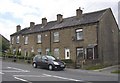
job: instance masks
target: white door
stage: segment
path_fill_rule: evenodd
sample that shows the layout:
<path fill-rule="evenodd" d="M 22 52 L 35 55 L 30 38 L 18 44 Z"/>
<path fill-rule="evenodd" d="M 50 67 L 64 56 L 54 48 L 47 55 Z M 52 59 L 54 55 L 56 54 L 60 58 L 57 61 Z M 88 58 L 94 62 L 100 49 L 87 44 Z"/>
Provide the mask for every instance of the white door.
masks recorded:
<path fill-rule="evenodd" d="M 65 59 L 70 59 L 70 49 L 65 48 Z"/>

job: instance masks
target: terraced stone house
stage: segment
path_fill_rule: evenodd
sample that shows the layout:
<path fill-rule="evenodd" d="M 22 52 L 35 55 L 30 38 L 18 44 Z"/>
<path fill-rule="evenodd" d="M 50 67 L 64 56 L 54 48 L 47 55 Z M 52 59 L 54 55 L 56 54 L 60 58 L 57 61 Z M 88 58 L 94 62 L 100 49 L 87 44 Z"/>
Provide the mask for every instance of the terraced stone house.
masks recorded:
<path fill-rule="evenodd" d="M 63 59 L 70 59 L 77 63 L 83 61 L 89 64 L 89 61 L 98 61 L 104 63 L 114 64 L 118 62 L 118 35 L 119 29 L 111 9 L 110 8 L 98 11 L 87 13 L 83 13 L 83 12 L 80 8 L 76 10 L 76 15 L 71 17 L 65 18 L 63 18 L 63 15 L 59 14 L 57 14 L 57 20 L 53 21 L 47 22 L 47 18 L 42 18 L 42 23 L 40 24 L 35 24 L 34 22 L 30 22 L 30 26 L 25 28 L 21 30 L 21 26 L 19 25 L 16 26 L 16 32 L 10 35 L 11 39 L 11 48 L 13 52 L 18 51 L 20 51 L 23 56 L 27 56 L 25 55 L 31 56 L 31 54 L 50 54 L 50 53 L 56 57 L 56 58 Z"/>

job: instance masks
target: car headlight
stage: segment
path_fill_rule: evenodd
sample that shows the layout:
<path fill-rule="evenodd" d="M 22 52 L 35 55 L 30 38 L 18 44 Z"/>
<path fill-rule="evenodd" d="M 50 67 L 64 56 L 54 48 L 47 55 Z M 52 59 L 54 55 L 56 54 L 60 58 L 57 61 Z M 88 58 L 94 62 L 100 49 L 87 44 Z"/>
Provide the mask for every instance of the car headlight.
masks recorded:
<path fill-rule="evenodd" d="M 54 65 L 59 65 L 58 62 L 54 62 L 53 61 Z"/>

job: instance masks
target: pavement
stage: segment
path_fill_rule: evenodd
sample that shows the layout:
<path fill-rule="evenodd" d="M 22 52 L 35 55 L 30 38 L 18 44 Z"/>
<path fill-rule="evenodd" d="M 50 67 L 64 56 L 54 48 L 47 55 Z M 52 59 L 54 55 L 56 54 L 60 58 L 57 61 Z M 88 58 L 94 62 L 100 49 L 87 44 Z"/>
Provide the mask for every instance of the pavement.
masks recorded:
<path fill-rule="evenodd" d="M 94 70 L 93 71 L 103 72 L 104 73 L 110 73 L 116 70 L 120 70 L 120 65 L 115 65 L 113 66 L 107 67 L 102 69 Z"/>

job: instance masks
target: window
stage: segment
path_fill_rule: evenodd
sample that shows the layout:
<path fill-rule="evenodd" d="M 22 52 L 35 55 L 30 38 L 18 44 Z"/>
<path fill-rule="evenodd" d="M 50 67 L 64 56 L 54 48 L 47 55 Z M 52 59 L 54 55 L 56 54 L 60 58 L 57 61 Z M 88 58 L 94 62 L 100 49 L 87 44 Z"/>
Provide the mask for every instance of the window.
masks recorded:
<path fill-rule="evenodd" d="M 48 47 L 46 50 L 46 55 L 49 55 L 50 49 Z"/>
<path fill-rule="evenodd" d="M 27 50 L 24 51 L 25 55 L 23 56 L 28 57 L 29 54 Z"/>
<path fill-rule="evenodd" d="M 65 59 L 70 59 L 70 49 L 66 48 L 65 49 Z"/>
<path fill-rule="evenodd" d="M 15 56 L 16 53 L 16 49 L 13 49 L 13 53 Z"/>
<path fill-rule="evenodd" d="M 41 43 L 41 35 L 37 35 L 37 43 Z"/>
<path fill-rule="evenodd" d="M 77 48 L 77 59 L 83 59 L 84 57 L 84 52 L 82 46 L 81 48 Z"/>
<path fill-rule="evenodd" d="M 54 55 L 58 60 L 59 58 L 59 48 L 55 48 L 54 51 Z"/>
<path fill-rule="evenodd" d="M 25 44 L 28 44 L 28 36 L 26 36 L 25 39 Z"/>
<path fill-rule="evenodd" d="M 19 43 L 19 36 L 17 36 L 16 41 L 16 43 Z"/>
<path fill-rule="evenodd" d="M 41 56 L 42 52 L 42 51 L 39 47 L 38 51 L 38 55 L 39 53 Z"/>
<path fill-rule="evenodd" d="M 54 32 L 54 42 L 59 42 L 59 32 Z"/>
<path fill-rule="evenodd" d="M 14 43 L 14 37 L 12 37 L 11 42 L 13 45 Z"/>
<path fill-rule="evenodd" d="M 32 46 L 31 48 L 31 52 L 33 53 L 34 52 L 34 48 Z"/>
<path fill-rule="evenodd" d="M 48 58 L 46 56 L 42 56 L 42 60 L 46 60 Z"/>
<path fill-rule="evenodd" d="M 82 40 L 83 38 L 83 29 L 77 29 L 76 32 L 76 36 L 77 40 Z"/>

